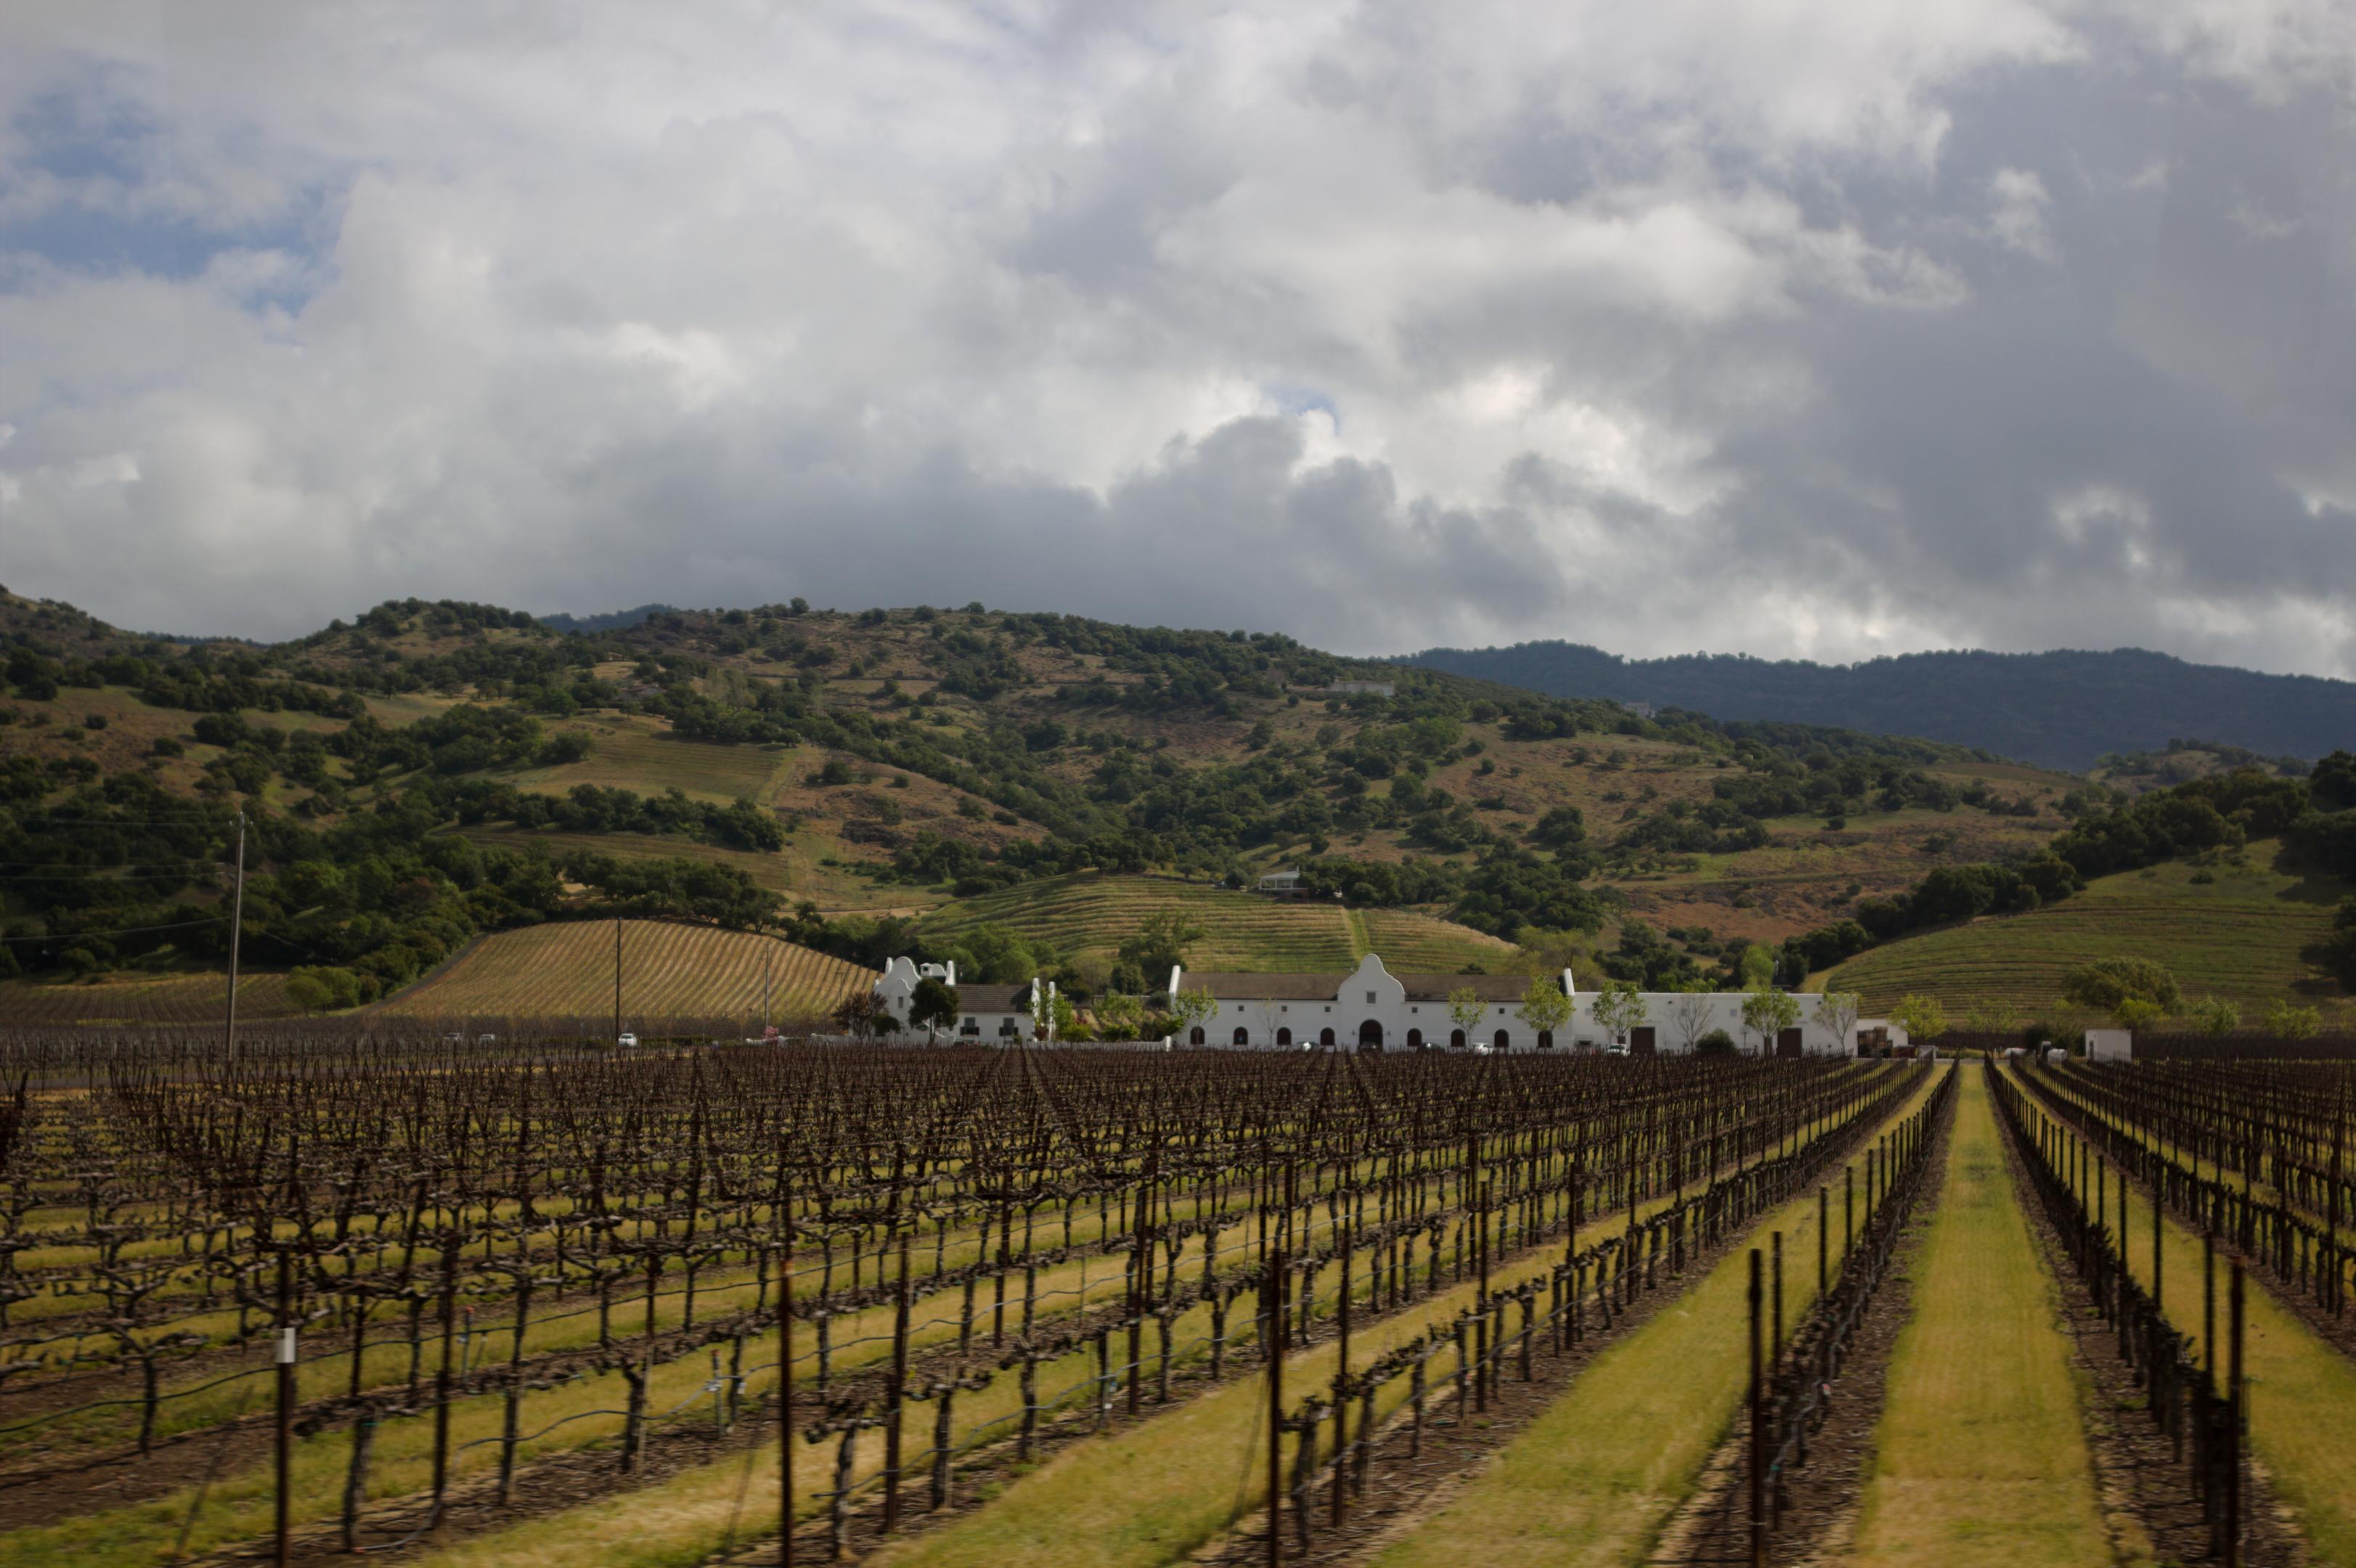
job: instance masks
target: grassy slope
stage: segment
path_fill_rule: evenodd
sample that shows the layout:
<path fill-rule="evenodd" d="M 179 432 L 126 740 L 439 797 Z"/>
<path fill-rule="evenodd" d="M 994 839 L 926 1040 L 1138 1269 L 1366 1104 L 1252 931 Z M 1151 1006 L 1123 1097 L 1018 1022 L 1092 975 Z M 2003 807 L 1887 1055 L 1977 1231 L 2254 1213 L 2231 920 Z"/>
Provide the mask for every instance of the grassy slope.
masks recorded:
<path fill-rule="evenodd" d="M 756 1015 L 760 1008 L 764 964 L 770 965 L 773 1019 L 822 1015 L 852 991 L 873 984 L 873 972 L 766 935 L 657 921 L 623 922 L 623 1003 L 626 1019 L 671 1016 Z M 610 1015 L 614 1005 L 615 925 L 602 921 L 551 923 L 491 934 L 433 977 L 384 1005 L 383 1012 L 412 1017 Z"/>
<path fill-rule="evenodd" d="M 1993 916 L 1908 938 L 1864 954 L 1831 971 L 1829 985 L 1863 993 L 1869 1013 L 1885 1009 L 1909 990 L 1937 996 L 1953 1010 L 1996 998 L 2029 1011 L 2051 1008 L 2067 967 L 2101 956 L 2148 955 L 2170 968 L 2190 997 L 2213 995 L 2234 999 L 2250 1019 L 2266 1002 L 2287 996 L 2345 1015 L 2349 1004 L 2338 987 L 2299 955 L 2329 933 L 2333 907 L 2350 890 L 2334 880 L 2297 876 L 2276 867 L 2277 845 L 2261 840 L 2245 852 L 2246 864 L 2207 867 L 2211 883 L 2192 880 L 2203 869 L 2183 861 L 2098 880 L 2063 903 L 2016 916 Z"/>
<path fill-rule="evenodd" d="M 173 1023 L 217 1020 L 223 1017 L 227 990 L 225 973 L 198 972 L 153 976 L 128 974 L 81 984 L 56 984 L 13 980 L 0 984 L 0 1024 L 21 1025 L 68 1023 Z M 286 998 L 284 974 L 248 973 L 239 977 L 239 1010 L 241 1020 L 293 1017 L 296 1010 Z"/>
<path fill-rule="evenodd" d="M 1514 952 L 1510 944 L 1452 923 L 1405 911 L 1345 911 L 1331 904 L 1282 901 L 1165 878 L 1076 873 L 949 904 L 927 919 L 926 929 L 947 935 L 985 923 L 1002 923 L 1028 934 L 1044 937 L 1068 955 L 1109 955 L 1152 913 L 1175 911 L 1203 926 L 1206 935 L 1190 948 L 1192 965 L 1200 969 L 1347 970 L 1372 946 L 1394 971 L 1455 973 L 1472 963 L 1496 971 Z"/>
<path fill-rule="evenodd" d="M 1736 1416 L 1746 1376 L 1747 1257 L 1738 1249 L 1636 1331 L 1606 1349 L 1561 1397 L 1505 1447 L 1452 1501 L 1375 1559 L 1380 1568 L 1483 1568 L 1501 1563 L 1542 1562 L 1569 1568 L 1619 1568 L 1640 1561 Z M 1776 1230 L 1797 1233 L 1815 1224 L 1817 1202 L 1812 1193 L 1778 1210 L 1752 1229 L 1754 1238 Z M 1812 1269 L 1786 1271 L 1787 1322 L 1795 1326 L 1815 1294 Z"/>
<path fill-rule="evenodd" d="M 1944 1192 L 1918 1266 L 1914 1315 L 1899 1339 L 1888 1372 L 1888 1403 L 1875 1434 L 1876 1451 L 1851 1560 L 1862 1568 L 1934 1563 L 1963 1567 L 2034 1563 L 2101 1563 L 2111 1560 L 2077 1406 L 2067 1343 L 2056 1324 L 2055 1288 L 2038 1254 L 2003 1157 L 1982 1071 L 1966 1068 L 1945 1165 Z"/>

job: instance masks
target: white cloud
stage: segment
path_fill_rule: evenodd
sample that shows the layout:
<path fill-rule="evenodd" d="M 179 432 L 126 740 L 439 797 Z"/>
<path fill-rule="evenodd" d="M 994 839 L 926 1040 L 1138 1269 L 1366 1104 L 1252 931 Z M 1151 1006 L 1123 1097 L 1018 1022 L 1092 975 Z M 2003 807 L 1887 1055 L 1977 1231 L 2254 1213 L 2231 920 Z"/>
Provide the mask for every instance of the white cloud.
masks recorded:
<path fill-rule="evenodd" d="M 2047 214 L 2051 203 L 2041 177 L 2033 171 L 2008 167 L 1997 170 L 1990 178 L 1991 207 L 1990 229 L 1997 240 L 2007 248 L 2042 260 L 2051 259 L 2052 242 L 2047 229 Z"/>
<path fill-rule="evenodd" d="M 0 352 L 0 579 L 141 625 L 292 634 L 391 593 L 442 593 L 548 608 L 676 601 L 995 602 L 1198 624 L 1272 625 L 1347 649 L 1564 634 L 1640 653 L 1711 645 L 1844 656 L 1950 641 L 2049 643 L 2094 620 L 2131 628 L 2155 583 L 2186 637 L 2250 660 L 2348 668 L 2315 584 L 2345 579 L 2339 512 L 2297 498 L 2345 492 L 2344 398 L 2323 369 L 2351 341 L 2342 304 L 2286 333 L 2232 314 L 2232 381 L 2180 325 L 2214 315 L 2231 265 L 2147 236 L 2158 201 L 2179 236 L 2205 219 L 2289 251 L 2351 228 L 2320 179 L 2206 167 L 2136 107 L 2232 82 L 2214 137 L 2265 149 L 2266 116 L 2310 113 L 2338 47 L 2329 10 L 2114 9 L 2054 0 L 1427 6 L 1397 0 L 1260 6 L 901 4 L 745 9 L 206 6 L 26 0 L 1 22 Z M 2136 582 L 2069 581 L 2109 524 L 2050 498 L 2137 496 Z M 2344 122 L 2312 151 L 2319 170 L 2348 151 Z M 2289 311 L 2308 297 L 2286 284 L 2247 307 Z M 1989 240 L 2052 268 L 1997 264 Z"/>

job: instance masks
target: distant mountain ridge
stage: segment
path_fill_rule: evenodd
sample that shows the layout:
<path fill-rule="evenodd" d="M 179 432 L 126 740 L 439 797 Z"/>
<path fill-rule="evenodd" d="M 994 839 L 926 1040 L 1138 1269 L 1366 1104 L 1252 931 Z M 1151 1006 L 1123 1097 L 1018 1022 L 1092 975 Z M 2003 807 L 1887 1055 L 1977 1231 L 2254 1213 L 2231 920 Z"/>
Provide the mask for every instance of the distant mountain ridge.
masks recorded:
<path fill-rule="evenodd" d="M 1435 647 L 1394 661 L 1482 677 L 1558 697 L 1599 698 L 1687 709 L 1719 719 L 1792 721 L 1918 737 L 1985 749 L 2041 765 L 2083 772 L 2104 753 L 2161 749 L 2172 738 L 2198 735 L 2261 752 L 2312 759 L 2356 743 L 2356 682 L 2194 664 L 2169 655 L 2132 648 L 2003 654 L 1975 650 L 1909 654 L 1844 666 L 1701 654 L 1630 660 L 1585 645 L 1548 641 L 1473 650 Z"/>
<path fill-rule="evenodd" d="M 544 614 L 535 617 L 541 624 L 561 633 L 594 633 L 623 630 L 638 625 L 657 614 L 681 613 L 678 606 L 659 603 L 651 603 L 626 610 L 579 616 L 562 613 Z"/>

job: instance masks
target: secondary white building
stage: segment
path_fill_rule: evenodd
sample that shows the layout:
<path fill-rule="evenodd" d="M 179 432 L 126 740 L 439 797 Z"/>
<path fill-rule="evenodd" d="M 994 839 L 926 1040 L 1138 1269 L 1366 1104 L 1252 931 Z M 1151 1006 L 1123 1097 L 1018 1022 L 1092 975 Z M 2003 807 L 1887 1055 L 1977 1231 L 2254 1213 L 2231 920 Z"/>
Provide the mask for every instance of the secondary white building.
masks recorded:
<path fill-rule="evenodd" d="M 892 959 L 873 989 L 876 997 L 905 1028 L 908 1019 L 909 1001 L 918 983 L 925 978 L 938 979 L 957 992 L 960 1013 L 955 1025 L 941 1032 L 966 1040 L 991 1043 L 1030 1039 L 1034 1028 L 1032 982 L 1019 985 L 958 985 L 955 964 L 921 965 L 905 956 Z"/>
<path fill-rule="evenodd" d="M 1522 1000 L 1529 980 L 1518 976 L 1394 975 L 1371 953 L 1348 973 L 1286 974 L 1186 971 L 1173 967 L 1166 991 L 1171 1003 L 1181 991 L 1207 993 L 1218 1005 L 1215 1014 L 1191 1030 L 1184 1043 L 1263 1050 L 1310 1047 L 1398 1051 L 1486 1047 L 1492 1051 L 1602 1050 L 1612 1039 L 1593 1019 L 1594 993 L 1581 993 L 1568 968 L 1553 979 L 1572 1000 L 1571 1017 L 1560 1029 L 1542 1031 L 1523 1016 Z M 1742 1025 L 1743 993 L 1644 993 L 1646 1020 L 1633 1029 L 1627 1043 L 1634 1054 L 1684 1053 L 1711 1029 L 1723 1029 L 1744 1052 L 1757 1054 L 1763 1043 Z M 1780 1055 L 1850 1055 L 1856 1045 L 1815 1017 L 1823 997 L 1794 993 L 1801 1022 L 1781 1033 L 1772 1049 Z M 1481 1017 L 1468 1028 L 1453 1019 L 1449 997 L 1468 989 L 1481 1001 Z"/>

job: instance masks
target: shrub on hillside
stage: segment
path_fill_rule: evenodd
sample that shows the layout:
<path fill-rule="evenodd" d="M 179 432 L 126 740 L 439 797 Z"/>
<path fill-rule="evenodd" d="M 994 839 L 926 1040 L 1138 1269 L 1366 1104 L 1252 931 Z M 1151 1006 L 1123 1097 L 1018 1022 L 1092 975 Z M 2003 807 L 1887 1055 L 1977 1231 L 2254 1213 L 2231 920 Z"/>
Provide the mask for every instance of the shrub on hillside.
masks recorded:
<path fill-rule="evenodd" d="M 378 988 L 373 977 L 362 976 L 348 968 L 330 966 L 303 966 L 293 971 L 285 986 L 288 1001 L 304 1011 L 316 1012 L 349 1009 L 374 998 Z"/>

